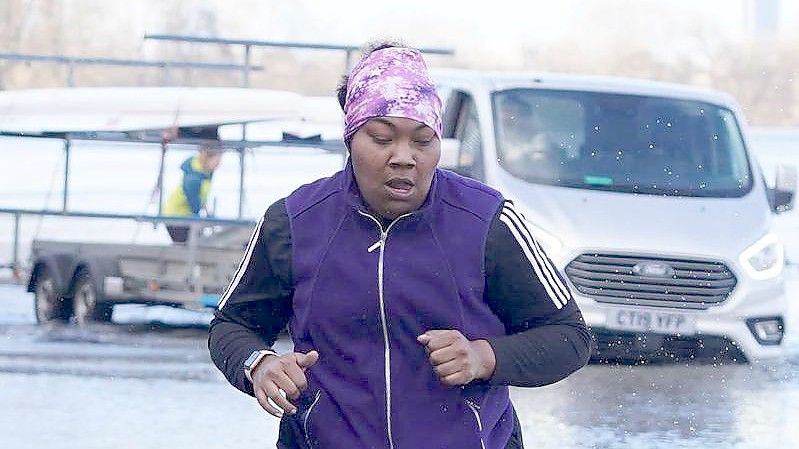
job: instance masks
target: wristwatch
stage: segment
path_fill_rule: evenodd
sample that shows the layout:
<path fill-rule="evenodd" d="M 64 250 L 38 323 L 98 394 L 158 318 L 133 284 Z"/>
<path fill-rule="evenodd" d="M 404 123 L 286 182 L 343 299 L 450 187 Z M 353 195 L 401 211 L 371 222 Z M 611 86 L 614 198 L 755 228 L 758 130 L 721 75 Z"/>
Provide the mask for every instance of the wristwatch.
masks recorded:
<path fill-rule="evenodd" d="M 243 362 L 245 375 L 248 380 L 252 383 L 251 373 L 257 366 L 266 356 L 271 355 L 277 356 L 278 353 L 270 349 L 263 349 L 261 350 L 257 350 L 251 353 L 251 355 Z"/>

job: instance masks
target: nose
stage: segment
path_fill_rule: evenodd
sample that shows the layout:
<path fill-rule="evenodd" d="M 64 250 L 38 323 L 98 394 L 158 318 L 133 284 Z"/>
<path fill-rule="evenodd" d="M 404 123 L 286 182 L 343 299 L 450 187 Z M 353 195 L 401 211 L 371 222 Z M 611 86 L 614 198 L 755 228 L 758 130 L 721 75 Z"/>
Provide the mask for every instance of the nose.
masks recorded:
<path fill-rule="evenodd" d="M 394 147 L 389 161 L 389 165 L 395 168 L 411 168 L 415 167 L 416 163 L 414 156 L 414 150 L 411 146 L 409 140 L 403 139 Z"/>

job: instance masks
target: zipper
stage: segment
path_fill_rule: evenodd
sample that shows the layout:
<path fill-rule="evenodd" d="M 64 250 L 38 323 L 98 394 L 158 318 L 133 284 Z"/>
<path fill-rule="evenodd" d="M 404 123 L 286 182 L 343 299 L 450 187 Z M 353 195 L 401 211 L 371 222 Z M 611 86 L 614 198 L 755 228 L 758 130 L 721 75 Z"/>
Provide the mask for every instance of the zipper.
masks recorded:
<path fill-rule="evenodd" d="M 311 413 L 313 409 L 319 401 L 321 394 L 321 390 L 318 390 L 312 403 L 309 407 L 305 415 L 303 422 L 303 428 L 307 445 L 311 448 L 310 440 L 310 436 L 308 432 L 308 424 Z"/>
<path fill-rule="evenodd" d="M 384 230 L 381 221 L 370 214 L 359 210 L 358 213 L 369 218 L 376 223 L 380 232 L 380 236 L 379 240 L 370 246 L 366 252 L 372 252 L 379 248 L 378 269 L 378 292 L 381 322 L 384 339 L 384 368 L 386 388 L 386 405 L 387 435 L 389 443 L 389 449 L 394 449 L 393 441 L 391 419 L 391 387 L 390 364 L 390 351 L 387 322 L 386 318 L 385 309 L 383 285 L 384 271 L 384 257 L 385 247 L 389 232 L 396 222 L 411 215 L 411 213 L 401 215 L 394 219 Z"/>
<path fill-rule="evenodd" d="M 482 424 L 479 412 L 480 407 L 471 400 L 466 400 L 465 403 L 470 410 L 471 410 L 475 417 L 478 429 L 478 433 L 480 437 L 481 449 L 485 449 L 484 441 L 482 435 Z"/>

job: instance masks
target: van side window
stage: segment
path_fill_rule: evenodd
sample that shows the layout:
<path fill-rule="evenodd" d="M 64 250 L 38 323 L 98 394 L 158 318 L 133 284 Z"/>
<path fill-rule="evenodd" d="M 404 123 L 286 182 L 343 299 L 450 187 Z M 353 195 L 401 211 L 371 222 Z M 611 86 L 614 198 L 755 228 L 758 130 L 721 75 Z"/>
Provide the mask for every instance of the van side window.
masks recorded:
<path fill-rule="evenodd" d="M 473 98 L 464 92 L 454 91 L 449 95 L 444 114 L 444 136 L 459 140 L 457 166 L 449 168 L 460 174 L 479 180 L 484 180 L 483 150 L 479 119 Z"/>

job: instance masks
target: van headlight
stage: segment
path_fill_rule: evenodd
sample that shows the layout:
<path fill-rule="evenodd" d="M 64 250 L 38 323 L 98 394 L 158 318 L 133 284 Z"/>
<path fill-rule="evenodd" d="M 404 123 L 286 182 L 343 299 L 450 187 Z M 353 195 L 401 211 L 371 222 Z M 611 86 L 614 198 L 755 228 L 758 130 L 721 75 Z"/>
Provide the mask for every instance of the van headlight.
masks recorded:
<path fill-rule="evenodd" d="M 540 245 L 548 257 L 554 261 L 557 259 L 564 249 L 564 244 L 558 237 L 537 225 L 528 218 L 529 215 L 522 202 L 513 201 L 514 209 L 521 218 L 533 237 Z"/>
<path fill-rule="evenodd" d="M 528 220 L 524 217 L 524 221 L 535 239 L 541 246 L 549 258 L 555 260 L 559 255 L 563 249 L 563 243 L 557 237 Z"/>
<path fill-rule="evenodd" d="M 739 257 L 739 262 L 752 279 L 761 280 L 769 279 L 778 276 L 782 272 L 784 265 L 784 247 L 775 234 L 768 233 L 741 253 Z"/>

